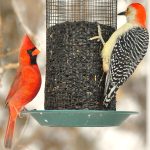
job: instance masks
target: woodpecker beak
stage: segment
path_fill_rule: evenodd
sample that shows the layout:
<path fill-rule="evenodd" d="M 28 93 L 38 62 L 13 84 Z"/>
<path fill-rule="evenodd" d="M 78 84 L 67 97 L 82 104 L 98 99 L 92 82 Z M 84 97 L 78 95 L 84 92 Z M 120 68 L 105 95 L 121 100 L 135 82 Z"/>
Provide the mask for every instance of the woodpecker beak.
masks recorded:
<path fill-rule="evenodd" d="M 122 12 L 117 15 L 126 15 L 126 11 Z"/>
<path fill-rule="evenodd" d="M 41 52 L 37 49 L 36 49 L 32 52 L 32 56 L 35 56 L 39 54 Z"/>

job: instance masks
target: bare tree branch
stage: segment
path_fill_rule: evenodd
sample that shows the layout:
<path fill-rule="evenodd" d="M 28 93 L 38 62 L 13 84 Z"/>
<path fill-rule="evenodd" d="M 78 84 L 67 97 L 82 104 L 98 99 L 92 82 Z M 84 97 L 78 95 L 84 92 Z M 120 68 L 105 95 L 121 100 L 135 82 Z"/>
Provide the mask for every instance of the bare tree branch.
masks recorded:
<path fill-rule="evenodd" d="M 12 63 L 2 66 L 0 66 L 0 88 L 2 86 L 1 82 L 3 75 L 5 72 L 5 71 L 13 69 L 17 69 L 19 65 L 19 63 Z"/>
<path fill-rule="evenodd" d="M 17 53 L 18 53 L 18 49 L 14 49 L 16 50 L 11 50 L 10 52 L 4 53 L 5 52 L 0 52 L 0 58 L 3 58 L 8 56 L 13 55 Z"/>
<path fill-rule="evenodd" d="M 8 64 L 4 66 L 3 67 L 4 70 L 15 69 L 17 69 L 19 65 L 19 63 L 11 63 L 9 64 Z"/>

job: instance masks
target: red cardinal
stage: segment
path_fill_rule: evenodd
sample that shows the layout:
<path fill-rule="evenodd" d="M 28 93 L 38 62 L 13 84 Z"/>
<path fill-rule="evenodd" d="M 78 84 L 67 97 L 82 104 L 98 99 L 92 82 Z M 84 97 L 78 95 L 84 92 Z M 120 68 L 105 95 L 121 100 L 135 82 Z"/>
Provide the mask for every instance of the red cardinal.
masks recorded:
<path fill-rule="evenodd" d="M 5 139 L 5 147 L 7 148 L 11 148 L 14 131 L 16 120 L 21 111 L 27 103 L 29 103 L 37 94 L 40 88 L 41 84 L 41 77 L 39 69 L 36 61 L 37 55 L 38 55 L 40 51 L 36 48 L 27 35 L 25 35 L 23 39 L 23 42 L 20 50 L 19 61 L 19 68 L 18 68 L 16 76 L 10 90 L 8 95 L 6 99 L 6 105 L 8 106 L 9 110 L 9 118 L 6 132 Z"/>

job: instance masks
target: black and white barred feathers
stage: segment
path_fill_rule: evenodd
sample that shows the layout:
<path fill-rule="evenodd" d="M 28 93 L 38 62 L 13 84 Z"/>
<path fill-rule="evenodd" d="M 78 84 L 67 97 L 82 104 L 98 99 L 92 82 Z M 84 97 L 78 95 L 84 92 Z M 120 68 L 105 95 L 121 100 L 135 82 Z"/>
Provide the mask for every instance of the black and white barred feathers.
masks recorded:
<path fill-rule="evenodd" d="M 113 49 L 111 54 L 110 61 L 109 71 L 107 75 L 105 86 L 104 96 L 105 96 L 103 104 L 104 104 L 104 106 L 108 107 L 110 102 L 111 102 L 112 98 L 114 98 L 119 87 L 120 86 L 131 76 L 134 71 L 145 55 L 147 51 L 149 42 L 149 36 L 148 32 L 146 28 L 138 27 L 133 27 L 135 28 L 131 28 L 128 32 L 126 32 L 118 38 L 116 43 Z"/>

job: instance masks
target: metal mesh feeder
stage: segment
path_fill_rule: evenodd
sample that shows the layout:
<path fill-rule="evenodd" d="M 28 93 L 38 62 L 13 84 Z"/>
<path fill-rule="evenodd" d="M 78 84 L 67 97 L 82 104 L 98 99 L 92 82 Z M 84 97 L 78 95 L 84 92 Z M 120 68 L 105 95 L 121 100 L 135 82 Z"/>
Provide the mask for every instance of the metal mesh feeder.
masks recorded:
<path fill-rule="evenodd" d="M 51 27 L 47 31 L 47 63 L 45 93 L 45 109 L 49 110 L 71 109 L 85 109 L 100 110 L 104 109 L 102 104 L 103 100 L 104 87 L 105 83 L 105 75 L 102 68 L 101 50 L 103 46 L 102 42 L 92 41 L 89 40 L 91 36 L 97 35 L 97 23 L 93 23 L 85 21 L 79 21 L 77 22 L 67 22 L 61 23 Z M 102 33 L 102 37 L 103 35 L 105 41 L 107 41 L 112 33 L 113 33 L 115 29 L 109 26 L 101 25 Z M 115 110 L 115 101 L 112 102 L 110 109 Z"/>
<path fill-rule="evenodd" d="M 94 36 L 98 35 L 98 30 L 97 25 L 100 25 L 102 36 L 105 42 L 106 42 L 115 30 L 117 25 L 117 0 L 46 0 L 46 17 L 47 33 L 46 37 L 47 43 L 47 56 L 46 71 L 45 94 L 45 105 L 44 103 L 45 110 L 41 111 L 29 111 L 32 115 L 41 125 L 52 126 L 92 126 L 90 127 L 99 126 L 114 126 L 118 125 L 130 115 L 137 112 L 130 112 L 116 111 L 116 101 L 114 97 L 107 111 L 103 106 L 104 92 L 106 75 L 103 71 L 101 53 L 103 46 L 101 41 L 97 42 L 96 40 L 90 41 L 89 39 Z"/>

